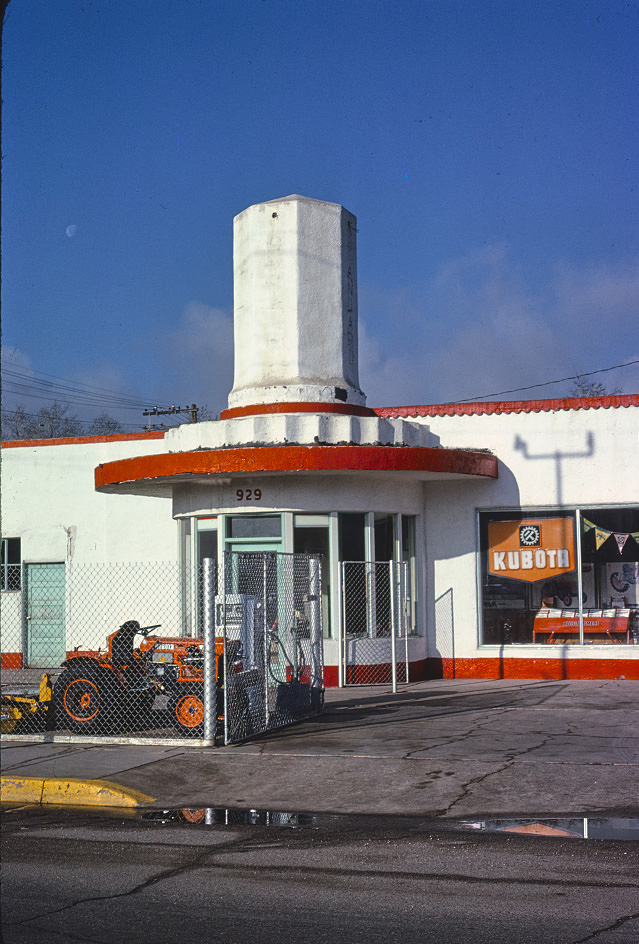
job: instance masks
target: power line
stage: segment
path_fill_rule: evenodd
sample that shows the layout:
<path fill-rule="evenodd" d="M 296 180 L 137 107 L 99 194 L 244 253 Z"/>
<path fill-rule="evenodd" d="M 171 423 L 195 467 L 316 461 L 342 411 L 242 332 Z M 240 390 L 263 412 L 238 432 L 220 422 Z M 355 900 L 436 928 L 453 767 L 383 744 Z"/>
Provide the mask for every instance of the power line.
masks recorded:
<path fill-rule="evenodd" d="M 21 385 L 8 384 L 4 383 L 3 386 L 6 392 L 19 394 L 20 397 L 26 397 L 45 401 L 62 402 L 69 404 L 91 406 L 98 408 L 103 408 L 107 407 L 120 410 L 131 410 L 139 412 L 147 401 L 140 401 L 136 406 L 124 404 L 115 400 L 111 400 L 108 398 L 83 398 L 65 395 L 63 391 L 49 395 L 43 392 L 30 392 L 26 389 L 21 388 Z"/>
<path fill-rule="evenodd" d="M 4 423 L 9 422 L 16 418 L 37 421 L 44 426 L 46 422 L 46 417 L 43 417 L 41 413 L 33 413 L 18 409 L 2 409 L 2 419 Z M 100 418 L 96 416 L 91 420 L 83 420 L 75 416 L 67 417 L 63 415 L 62 419 L 78 423 L 79 427 L 83 428 Z M 142 431 L 146 428 L 143 422 L 134 423 L 117 420 L 118 424 L 122 427 L 127 427 L 136 431 Z"/>
<path fill-rule="evenodd" d="M 194 403 L 190 406 L 185 408 L 178 406 L 172 405 L 170 409 L 161 409 L 156 406 L 152 409 L 143 411 L 143 416 L 175 415 L 175 414 L 188 413 L 191 415 L 191 422 L 196 424 L 199 409 Z"/>
<path fill-rule="evenodd" d="M 5 370 L 3 384 L 5 390 L 19 393 L 24 396 L 35 397 L 40 396 L 44 399 L 52 397 L 46 395 L 54 394 L 58 398 L 63 397 L 71 402 L 94 404 L 100 405 L 107 402 L 120 407 L 140 409 L 147 401 L 127 395 L 103 391 L 99 388 L 91 389 L 88 385 L 84 385 L 84 389 L 78 386 L 56 383 L 35 378 L 13 371 Z"/>
<path fill-rule="evenodd" d="M 571 376 L 560 379 L 532 385 L 524 387 L 511 389 L 496 393 L 453 401 L 447 401 L 451 403 L 463 403 L 486 400 L 508 394 L 527 391 L 586 377 L 639 364 L 639 359 L 622 364 L 589 372 L 584 372 Z"/>
<path fill-rule="evenodd" d="M 137 396 L 78 381 L 73 381 L 45 372 L 23 370 L 16 366 L 7 364 L 2 370 L 3 378 L 16 378 L 2 381 L 6 391 L 18 393 L 23 396 L 36 397 L 43 399 L 55 399 L 45 394 L 57 394 L 56 399 L 64 398 L 68 402 L 98 406 L 106 404 L 129 409 L 140 409 L 148 404 L 149 399 L 159 403 L 159 398 L 150 397 L 144 400 Z"/>

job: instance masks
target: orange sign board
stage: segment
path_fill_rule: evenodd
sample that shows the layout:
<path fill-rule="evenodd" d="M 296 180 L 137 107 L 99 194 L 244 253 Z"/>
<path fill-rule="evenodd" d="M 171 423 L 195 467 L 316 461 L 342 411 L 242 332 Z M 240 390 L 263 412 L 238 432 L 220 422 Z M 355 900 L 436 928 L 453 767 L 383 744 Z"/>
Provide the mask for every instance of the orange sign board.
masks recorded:
<path fill-rule="evenodd" d="M 489 522 L 488 527 L 488 574 L 511 578 L 531 583 L 575 570 L 574 521 L 571 517 L 552 518 L 529 518 Z"/>

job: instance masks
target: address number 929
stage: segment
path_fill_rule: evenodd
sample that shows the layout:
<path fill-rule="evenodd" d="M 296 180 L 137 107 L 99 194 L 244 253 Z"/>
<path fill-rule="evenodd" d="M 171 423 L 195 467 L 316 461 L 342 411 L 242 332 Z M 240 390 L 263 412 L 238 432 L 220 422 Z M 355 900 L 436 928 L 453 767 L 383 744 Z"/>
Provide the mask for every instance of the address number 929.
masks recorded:
<path fill-rule="evenodd" d="M 250 489 L 238 488 L 236 491 L 236 499 L 238 502 L 245 501 L 260 501 L 262 498 L 262 491 L 260 488 Z"/>

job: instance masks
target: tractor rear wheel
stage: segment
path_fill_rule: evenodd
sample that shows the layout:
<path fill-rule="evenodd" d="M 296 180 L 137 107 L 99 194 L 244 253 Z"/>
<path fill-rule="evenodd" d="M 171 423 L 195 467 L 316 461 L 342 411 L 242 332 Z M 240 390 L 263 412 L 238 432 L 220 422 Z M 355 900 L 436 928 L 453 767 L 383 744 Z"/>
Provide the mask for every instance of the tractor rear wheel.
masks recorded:
<path fill-rule="evenodd" d="M 54 689 L 53 697 L 57 727 L 81 734 L 107 734 L 113 719 L 115 704 L 117 700 L 113 687 L 119 684 L 118 680 L 112 677 L 112 673 L 98 667 L 84 665 L 75 666 L 69 664 L 57 679 Z"/>
<path fill-rule="evenodd" d="M 201 737 L 203 732 L 205 711 L 204 704 L 204 692 L 203 685 L 182 685 L 179 691 L 171 697 L 169 704 L 169 710 L 173 724 L 180 729 L 181 733 L 186 736 Z"/>

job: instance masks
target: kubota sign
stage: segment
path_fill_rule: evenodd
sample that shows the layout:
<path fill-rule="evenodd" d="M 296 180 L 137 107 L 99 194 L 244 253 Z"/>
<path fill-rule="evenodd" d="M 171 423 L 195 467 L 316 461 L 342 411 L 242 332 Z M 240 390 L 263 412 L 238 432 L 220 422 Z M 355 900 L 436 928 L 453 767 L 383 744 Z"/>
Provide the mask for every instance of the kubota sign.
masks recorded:
<path fill-rule="evenodd" d="M 529 582 L 534 582 L 575 570 L 574 521 L 569 517 L 555 518 L 531 518 L 489 522 L 488 527 L 488 574 Z"/>

